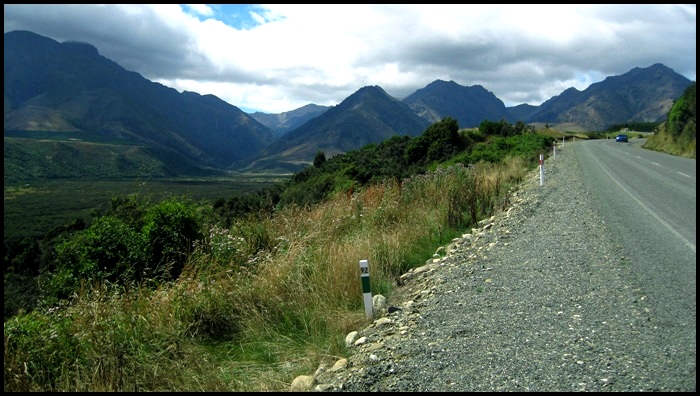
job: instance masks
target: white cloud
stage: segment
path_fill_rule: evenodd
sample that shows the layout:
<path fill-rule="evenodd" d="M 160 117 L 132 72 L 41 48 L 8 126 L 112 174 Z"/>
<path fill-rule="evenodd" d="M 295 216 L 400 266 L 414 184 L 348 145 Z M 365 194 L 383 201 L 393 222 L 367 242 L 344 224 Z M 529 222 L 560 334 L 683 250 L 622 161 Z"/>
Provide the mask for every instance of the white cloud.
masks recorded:
<path fill-rule="evenodd" d="M 464 86 L 480 84 L 510 106 L 525 103 L 537 105 L 571 86 L 581 90 L 607 76 L 623 74 L 634 68 L 661 63 L 695 81 L 696 35 L 695 5 L 307 5 L 4 5 L 4 10 L 5 32 L 18 29 L 29 30 L 59 40 L 81 40 L 95 45 L 101 54 L 147 78 L 178 89 L 213 94 L 245 110 L 279 113 L 309 104 L 335 105 L 365 85 L 378 85 L 400 99 L 437 79 L 452 80 Z"/>
<path fill-rule="evenodd" d="M 212 8 L 205 4 L 185 4 L 184 7 L 198 15 L 209 17 L 213 16 L 215 12 Z"/>

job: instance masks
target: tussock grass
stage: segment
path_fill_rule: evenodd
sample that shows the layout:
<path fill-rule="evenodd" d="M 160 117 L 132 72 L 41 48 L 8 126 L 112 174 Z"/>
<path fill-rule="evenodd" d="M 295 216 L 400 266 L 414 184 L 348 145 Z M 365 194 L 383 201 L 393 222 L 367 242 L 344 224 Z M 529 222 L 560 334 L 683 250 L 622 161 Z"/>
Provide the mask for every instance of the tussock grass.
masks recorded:
<path fill-rule="evenodd" d="M 648 137 L 647 140 L 642 147 L 648 149 L 688 158 L 696 158 L 696 143 L 694 135 L 692 139 L 684 136 L 676 138 L 667 133 L 656 133 Z"/>
<path fill-rule="evenodd" d="M 513 157 L 500 164 L 479 163 L 471 169 L 458 164 L 404 180 L 386 180 L 350 194 L 341 192 L 321 204 L 310 207 L 289 206 L 268 217 L 237 220 L 228 230 L 211 226 L 207 237 L 195 250 L 178 280 L 155 289 L 136 287 L 126 290 L 105 284 L 84 287 L 68 305 L 17 316 L 5 323 L 5 391 L 285 391 L 296 376 L 313 373 L 321 362 L 331 362 L 345 355 L 344 335 L 368 323 L 364 310 L 358 261 L 369 260 L 372 294 L 392 295 L 399 275 L 430 260 L 437 249 L 476 224 L 479 220 L 506 206 L 508 190 L 520 182 L 528 170 L 526 161 Z"/>

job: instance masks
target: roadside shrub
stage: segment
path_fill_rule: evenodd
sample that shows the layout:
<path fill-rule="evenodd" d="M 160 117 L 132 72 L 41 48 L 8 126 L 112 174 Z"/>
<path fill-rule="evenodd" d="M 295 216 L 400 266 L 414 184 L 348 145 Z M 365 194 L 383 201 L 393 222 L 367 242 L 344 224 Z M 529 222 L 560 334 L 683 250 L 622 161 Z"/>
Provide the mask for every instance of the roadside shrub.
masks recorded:
<path fill-rule="evenodd" d="M 106 281 L 112 283 L 127 284 L 138 280 L 146 263 L 143 238 L 140 234 L 118 218 L 110 216 L 106 216 L 96 219 L 88 229 L 76 233 L 69 239 L 57 245 L 56 252 L 55 271 L 49 281 L 44 284 L 44 291 L 50 296 L 60 299 L 66 298 L 78 288 L 81 282 Z"/>
<path fill-rule="evenodd" d="M 476 142 L 482 142 L 486 140 L 486 136 L 485 135 L 481 130 L 477 129 L 474 129 L 466 131 L 466 135 L 471 141 Z"/>
<path fill-rule="evenodd" d="M 146 245 L 148 264 L 145 273 L 147 279 L 159 279 L 164 280 L 175 279 L 180 275 L 189 256 L 192 252 L 197 241 L 203 238 L 201 217 L 192 203 L 174 198 L 163 201 L 149 209 L 144 217 L 144 225 L 142 232 Z"/>
<path fill-rule="evenodd" d="M 194 246 L 195 241 L 202 239 L 202 220 L 194 204 L 179 199 L 171 198 L 144 210 L 142 216 L 130 217 L 126 218 L 130 223 L 114 216 L 98 217 L 88 229 L 77 232 L 56 246 L 56 258 L 54 268 L 40 276 L 40 283 L 45 302 L 50 305 L 59 300 L 68 298 L 84 283 L 105 282 L 122 285 L 135 285 L 145 281 L 155 281 L 156 285 L 159 281 L 175 279 L 179 276 Z M 135 224 L 144 224 L 138 229 Z"/>
<path fill-rule="evenodd" d="M 410 141 L 405 149 L 404 156 L 405 161 L 410 164 L 429 164 L 433 162 L 443 162 L 466 148 L 468 140 L 459 134 L 459 127 L 457 121 L 450 117 L 446 118 L 430 126 L 419 136 Z"/>

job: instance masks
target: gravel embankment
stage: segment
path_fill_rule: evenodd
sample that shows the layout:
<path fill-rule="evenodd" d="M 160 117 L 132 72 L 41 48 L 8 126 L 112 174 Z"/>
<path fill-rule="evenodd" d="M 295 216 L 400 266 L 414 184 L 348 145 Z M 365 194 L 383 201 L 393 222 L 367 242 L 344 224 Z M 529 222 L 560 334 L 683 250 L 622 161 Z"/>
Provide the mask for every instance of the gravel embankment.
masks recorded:
<path fill-rule="evenodd" d="M 373 324 L 347 339 L 353 355 L 346 361 L 342 359 L 334 366 L 322 367 L 306 381 L 307 390 L 332 391 L 695 391 L 695 371 L 674 366 L 673 356 L 664 356 L 658 347 L 647 343 L 651 329 L 644 293 L 633 283 L 632 266 L 619 248 L 611 244 L 604 222 L 600 219 L 573 152 L 565 147 L 545 162 L 545 182 L 541 187 L 539 170 L 533 171 L 512 198 L 510 207 L 449 246 L 447 255 L 407 274 L 400 292 L 387 303 L 402 310 L 380 314 Z M 302 390 L 304 381 L 295 382 L 291 390 Z"/>

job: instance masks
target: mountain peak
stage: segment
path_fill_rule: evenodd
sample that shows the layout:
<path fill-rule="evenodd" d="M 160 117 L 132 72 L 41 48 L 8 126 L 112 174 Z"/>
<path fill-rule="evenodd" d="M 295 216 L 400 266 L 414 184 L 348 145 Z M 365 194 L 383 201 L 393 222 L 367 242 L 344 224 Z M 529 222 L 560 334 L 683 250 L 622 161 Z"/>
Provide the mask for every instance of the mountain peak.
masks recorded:
<path fill-rule="evenodd" d="M 100 56 L 98 49 L 92 45 L 88 43 L 77 41 L 66 41 L 62 43 L 61 42 L 61 46 L 66 49 L 74 52 L 89 56 Z"/>
<path fill-rule="evenodd" d="M 424 88 L 416 91 L 402 101 L 423 118 L 432 123 L 439 121 L 446 117 L 451 117 L 457 120 L 460 127 L 465 128 L 478 126 L 484 119 L 497 120 L 510 119 L 505 104 L 492 93 L 480 85 L 476 85 L 468 87 L 459 84 L 453 81 L 435 80 Z"/>
<path fill-rule="evenodd" d="M 371 85 L 369 86 L 365 86 L 357 90 L 354 95 L 379 94 L 381 94 L 389 96 L 384 89 L 377 85 Z"/>

